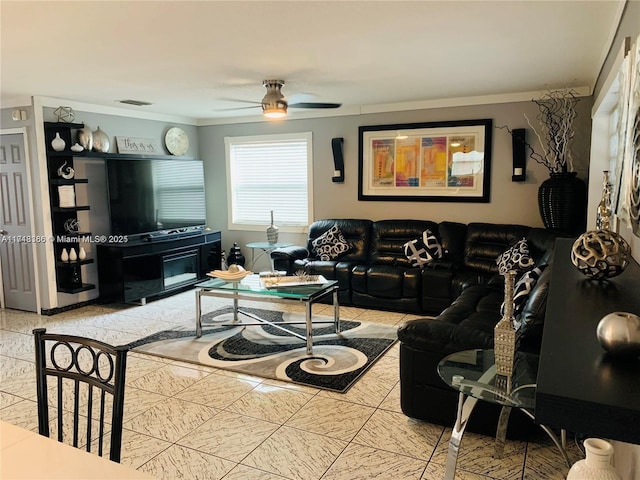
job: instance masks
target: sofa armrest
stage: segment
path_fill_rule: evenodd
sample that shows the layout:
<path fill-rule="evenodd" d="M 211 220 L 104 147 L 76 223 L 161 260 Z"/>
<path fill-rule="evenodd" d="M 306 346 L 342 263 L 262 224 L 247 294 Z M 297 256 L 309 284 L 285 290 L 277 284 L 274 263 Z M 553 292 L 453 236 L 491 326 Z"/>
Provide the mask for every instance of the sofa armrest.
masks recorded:
<path fill-rule="evenodd" d="M 309 256 L 309 252 L 305 247 L 299 246 L 291 246 L 287 247 L 283 247 L 273 250 L 270 254 L 275 270 L 283 270 L 290 274 L 294 273 L 294 264 L 296 260 L 303 260 Z"/>
<path fill-rule="evenodd" d="M 281 247 L 276 249 L 271 252 L 271 256 L 273 259 L 282 258 L 289 258 L 293 260 L 298 259 L 303 259 L 309 257 L 309 251 L 305 247 L 299 246 L 290 246 L 288 247 Z"/>

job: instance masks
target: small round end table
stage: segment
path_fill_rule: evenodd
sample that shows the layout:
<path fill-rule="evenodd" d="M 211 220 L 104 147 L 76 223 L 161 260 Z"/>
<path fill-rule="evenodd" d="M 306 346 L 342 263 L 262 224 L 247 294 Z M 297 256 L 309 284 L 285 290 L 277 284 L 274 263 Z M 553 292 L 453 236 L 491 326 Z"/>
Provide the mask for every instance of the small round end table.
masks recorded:
<path fill-rule="evenodd" d="M 288 247 L 294 245 L 291 243 L 282 242 L 278 243 L 256 242 L 246 244 L 247 247 L 251 249 L 251 268 L 254 268 L 256 258 L 255 251 L 259 250 L 263 251 L 257 256 L 258 260 L 262 255 L 266 253 L 269 257 L 270 266 L 272 271 L 274 271 L 273 261 L 270 256 L 270 253 L 274 250 L 278 248 Z"/>
<path fill-rule="evenodd" d="M 539 356 L 531 353 L 516 352 L 512 377 L 505 377 L 496 373 L 494 350 L 475 349 L 455 353 L 447 356 L 438 364 L 438 373 L 445 383 L 459 392 L 456 422 L 452 431 L 446 463 L 445 480 L 454 480 L 459 448 L 468 420 L 478 400 L 486 401 L 502 406 L 496 431 L 495 458 L 502 458 L 504 450 L 508 420 L 512 408 L 517 408 L 534 421 L 536 381 Z M 565 435 L 562 431 L 562 442 L 560 442 L 552 430 L 546 426 L 539 425 L 559 449 L 568 466 L 572 467 L 565 450 Z"/>

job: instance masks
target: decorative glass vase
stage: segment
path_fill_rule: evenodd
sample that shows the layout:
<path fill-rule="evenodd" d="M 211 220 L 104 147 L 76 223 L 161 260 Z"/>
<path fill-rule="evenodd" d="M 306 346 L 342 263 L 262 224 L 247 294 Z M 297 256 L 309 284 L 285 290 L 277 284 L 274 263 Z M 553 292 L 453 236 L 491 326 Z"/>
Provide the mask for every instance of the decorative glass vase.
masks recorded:
<path fill-rule="evenodd" d="M 270 226 L 266 229 L 267 235 L 268 243 L 273 244 L 277 243 L 278 239 L 278 234 L 279 230 L 278 227 L 274 226 L 274 221 L 273 210 L 269 213 L 271 213 L 271 222 Z"/>
<path fill-rule="evenodd" d="M 501 319 L 494 328 L 494 351 L 496 367 L 496 371 L 498 375 L 511 376 L 513 372 L 516 344 L 516 332 L 514 326 L 514 291 L 515 271 L 509 271 L 504 274 L 504 313 Z"/>
<path fill-rule="evenodd" d="M 567 480 L 622 480 L 610 463 L 614 452 L 613 446 L 608 442 L 602 439 L 588 438 L 583 443 L 586 454 L 586 458 L 575 463 L 571 468 L 567 476 Z"/>

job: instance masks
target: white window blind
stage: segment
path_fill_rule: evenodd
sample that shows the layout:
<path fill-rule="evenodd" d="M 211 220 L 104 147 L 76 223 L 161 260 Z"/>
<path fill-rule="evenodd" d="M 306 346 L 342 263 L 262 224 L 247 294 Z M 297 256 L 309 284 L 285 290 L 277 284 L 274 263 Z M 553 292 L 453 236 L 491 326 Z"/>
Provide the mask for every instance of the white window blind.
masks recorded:
<path fill-rule="evenodd" d="M 270 221 L 270 212 L 274 211 L 275 223 L 280 228 L 289 226 L 294 227 L 306 226 L 310 224 L 311 174 L 311 132 L 307 133 L 250 137 L 225 137 L 227 157 L 227 172 L 229 192 L 230 216 L 230 228 L 246 228 L 269 225 Z"/>
<path fill-rule="evenodd" d="M 206 217 L 205 206 L 204 185 L 202 181 L 203 175 L 203 167 L 201 162 L 181 161 L 167 161 L 163 160 L 152 162 L 152 167 L 155 197 L 155 207 L 159 217 L 158 221 L 169 224 L 177 219 L 181 222 L 192 221 L 196 224 L 203 222 Z"/>

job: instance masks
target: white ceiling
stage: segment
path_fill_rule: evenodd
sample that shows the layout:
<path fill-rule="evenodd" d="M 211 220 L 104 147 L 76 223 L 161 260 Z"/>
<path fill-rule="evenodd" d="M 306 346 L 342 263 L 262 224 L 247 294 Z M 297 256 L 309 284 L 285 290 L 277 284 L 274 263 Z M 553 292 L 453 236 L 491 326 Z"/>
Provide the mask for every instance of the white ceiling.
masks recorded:
<path fill-rule="evenodd" d="M 116 100 L 135 99 L 154 103 L 145 107 L 125 107 L 138 111 L 182 116 L 201 124 L 218 118 L 260 114 L 260 108 L 229 110 L 249 104 L 229 100 L 259 101 L 265 93 L 261 80 L 268 78 L 285 79 L 284 94 L 292 101 L 342 102 L 341 109 L 320 113 L 343 114 L 398 109 L 430 101 L 527 93 L 565 86 L 593 88 L 615 32 L 625 0 L 595 1 L 209 1 L 37 2 L 1 0 L 0 5 L 1 27 L 1 105 L 15 105 L 32 95 L 111 107 L 121 106 Z M 298 117 L 311 112 L 298 110 Z"/>

